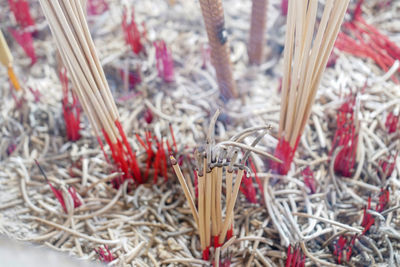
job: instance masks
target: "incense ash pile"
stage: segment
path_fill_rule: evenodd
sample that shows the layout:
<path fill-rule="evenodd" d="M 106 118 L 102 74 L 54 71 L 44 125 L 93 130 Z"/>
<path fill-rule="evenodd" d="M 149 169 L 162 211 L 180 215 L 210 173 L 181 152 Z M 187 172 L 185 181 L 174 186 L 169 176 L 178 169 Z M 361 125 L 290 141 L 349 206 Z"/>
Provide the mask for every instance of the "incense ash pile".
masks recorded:
<path fill-rule="evenodd" d="M 398 83 L 400 62 L 400 1 L 351 1 L 333 5 L 334 0 L 301 2 L 276 0 L 264 1 L 175 1 L 171 0 L 133 1 L 87 0 L 86 7 L 81 9 L 82 0 L 21 1 L 0 1 L 1 48 L 8 44 L 10 52 L 0 56 L 0 181 L 0 234 L 66 253 L 80 259 L 107 263 L 114 266 L 400 266 L 400 168 L 399 149 L 400 87 Z M 265 36 L 260 36 L 266 20 Z"/>

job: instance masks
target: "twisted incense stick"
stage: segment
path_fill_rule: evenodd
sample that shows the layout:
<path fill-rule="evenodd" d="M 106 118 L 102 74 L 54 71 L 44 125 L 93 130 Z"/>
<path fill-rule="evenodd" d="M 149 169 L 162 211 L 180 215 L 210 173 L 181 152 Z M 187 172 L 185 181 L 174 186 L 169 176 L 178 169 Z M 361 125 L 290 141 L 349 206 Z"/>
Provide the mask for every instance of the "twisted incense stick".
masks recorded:
<path fill-rule="evenodd" d="M 227 40 L 226 32 L 224 22 L 224 14 L 221 0 L 200 0 L 200 4 L 207 33 L 211 50 L 211 60 L 216 72 L 217 80 L 221 95 L 227 98 L 233 97 L 237 97 L 238 93 L 236 88 L 236 84 L 233 78 L 232 69 L 232 65 L 230 59 L 229 44 Z"/>
<path fill-rule="evenodd" d="M 258 65 L 262 63 L 263 51 L 265 36 L 267 13 L 268 0 L 253 0 L 252 3 L 251 23 L 250 30 L 250 34 L 248 48 L 248 54 L 250 63 Z"/>

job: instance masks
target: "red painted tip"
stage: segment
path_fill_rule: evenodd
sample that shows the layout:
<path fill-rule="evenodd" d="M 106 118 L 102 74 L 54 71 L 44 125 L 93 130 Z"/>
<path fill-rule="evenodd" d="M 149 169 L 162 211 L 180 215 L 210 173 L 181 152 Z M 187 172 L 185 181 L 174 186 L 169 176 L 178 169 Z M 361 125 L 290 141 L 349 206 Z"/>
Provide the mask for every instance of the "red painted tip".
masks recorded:
<path fill-rule="evenodd" d="M 257 203 L 256 196 L 256 191 L 251 177 L 247 177 L 246 172 L 243 175 L 240 187 L 240 191 L 244 194 L 248 202 L 249 201 L 251 203 Z"/>
<path fill-rule="evenodd" d="M 221 267 L 230 267 L 231 265 L 231 259 L 229 258 L 227 258 L 223 260 L 220 264 Z"/>
<path fill-rule="evenodd" d="M 166 44 L 163 40 L 159 40 L 154 42 L 153 43 L 153 44 L 156 50 L 156 67 L 158 71 L 158 76 L 161 78 L 166 82 L 170 82 L 174 81 L 174 66 L 172 57 L 171 53 L 167 48 Z"/>
<path fill-rule="evenodd" d="M 90 15 L 100 15 L 102 14 L 110 8 L 105 0 L 87 0 L 86 5 L 87 14 Z"/>
<path fill-rule="evenodd" d="M 40 102 L 41 94 L 39 90 L 38 89 L 34 89 L 29 86 L 28 88 L 30 92 L 31 92 L 34 97 L 34 102 L 36 103 Z"/>
<path fill-rule="evenodd" d="M 389 114 L 388 114 L 385 122 L 385 126 L 389 134 L 394 133 L 396 132 L 399 124 L 399 120 L 400 116 L 398 115 L 396 116 L 392 113 L 394 112 L 389 112 Z"/>
<path fill-rule="evenodd" d="M 129 45 L 134 53 L 137 54 L 141 52 L 143 48 L 141 41 L 141 35 L 139 31 L 136 23 L 134 19 L 134 10 L 132 7 L 130 22 L 128 22 L 128 10 L 125 8 L 123 12 L 122 22 L 122 26 L 126 43 Z"/>
<path fill-rule="evenodd" d="M 146 109 L 143 116 L 147 124 L 148 122 L 148 124 L 152 123 L 154 116 L 153 118 L 153 114 L 151 110 L 150 109 Z"/>
<path fill-rule="evenodd" d="M 279 141 L 277 146 L 275 150 L 274 156 L 283 161 L 283 163 L 279 163 L 275 161 L 271 160 L 270 162 L 270 166 L 272 170 L 276 173 L 283 175 L 285 175 L 289 172 L 291 163 L 292 163 L 300 138 L 300 135 L 297 139 L 295 146 L 292 148 L 289 143 L 288 141 L 287 141 L 282 137 Z"/>
<path fill-rule="evenodd" d="M 282 0 L 281 3 L 281 13 L 283 16 L 287 16 L 288 10 L 288 0 Z"/>
<path fill-rule="evenodd" d="M 114 259 L 114 257 L 109 249 L 107 245 L 106 246 L 105 244 L 104 249 L 101 247 L 97 247 L 99 248 L 95 249 L 95 252 L 98 254 L 99 258 L 100 261 L 106 263 L 112 262 Z"/>
<path fill-rule="evenodd" d="M 32 33 L 26 31 L 9 28 L 9 30 L 11 34 L 16 41 L 23 49 L 27 56 L 30 57 L 31 61 L 31 65 L 35 64 L 37 60 L 34 45 L 33 47 L 33 42 Z"/>
<path fill-rule="evenodd" d="M 19 97 L 18 98 L 16 94 L 15 94 L 13 89 L 11 89 L 11 92 L 10 90 L 12 96 L 14 100 L 16 109 L 21 109 L 24 105 L 26 101 L 23 95 L 22 95 Z"/>
<path fill-rule="evenodd" d="M 204 260 L 208 261 L 210 258 L 210 250 L 209 252 L 210 248 L 211 247 L 207 247 L 204 251 L 203 249 L 203 260 Z"/>
<path fill-rule="evenodd" d="M 64 199 L 62 193 L 62 191 L 57 189 L 48 181 L 47 182 L 51 189 L 54 195 L 57 199 L 61 205 L 65 213 L 68 213 Z"/>
<path fill-rule="evenodd" d="M 63 95 L 62 100 L 62 105 L 63 113 L 67 136 L 68 140 L 73 141 L 77 141 L 81 137 L 79 133 L 80 129 L 80 118 L 81 110 L 78 104 L 77 98 L 73 91 L 69 90 L 67 74 L 64 67 L 59 73 L 60 78 L 63 89 L 62 91 Z M 73 100 L 71 104 L 70 98 Z"/>
<path fill-rule="evenodd" d="M 75 188 L 74 187 L 70 187 L 69 186 L 68 191 L 70 194 L 73 200 L 74 206 L 74 208 L 77 208 L 82 205 L 82 203 L 78 196 L 78 194 Z"/>
<path fill-rule="evenodd" d="M 385 189 L 381 188 L 381 191 L 379 195 L 379 201 L 377 205 L 376 210 L 377 212 L 381 212 L 385 210 L 389 204 L 389 201 L 390 193 L 388 189 Z"/>
<path fill-rule="evenodd" d="M 346 238 L 346 236 L 342 235 L 339 238 L 334 245 L 334 249 L 333 253 L 336 258 L 337 262 L 337 263 L 341 264 L 343 260 L 346 262 L 350 261 L 351 257 L 352 257 L 352 253 L 355 242 L 355 241 L 358 237 L 357 233 L 350 239 Z"/>
<path fill-rule="evenodd" d="M 381 167 L 383 174 L 384 177 L 387 178 L 391 176 L 394 170 L 397 157 L 399 152 L 397 151 L 395 155 L 390 155 L 385 158 L 379 160 L 379 166 Z M 382 180 L 383 178 L 382 176 L 381 178 L 381 173 L 379 172 L 378 171 L 378 175 Z"/>
<path fill-rule="evenodd" d="M 285 267 L 290 267 L 293 255 L 292 253 L 292 249 L 290 243 L 287 250 L 287 255 Z"/>
<path fill-rule="evenodd" d="M 358 141 L 358 133 L 356 133 L 356 126 L 354 121 L 355 117 L 354 111 L 355 101 L 355 96 L 350 96 L 342 105 L 339 109 L 337 116 L 337 126 L 332 145 L 332 150 L 331 148 L 330 154 L 332 154 L 335 149 L 340 146 L 342 147 L 335 159 L 334 166 L 335 172 L 345 177 L 351 177 L 354 171 L 355 167 L 355 163 Z"/>
<path fill-rule="evenodd" d="M 124 70 L 120 69 L 120 75 L 122 80 L 125 80 L 126 76 L 127 75 L 129 86 L 129 90 L 133 90 L 136 86 L 136 85 L 140 84 L 142 80 L 141 77 L 139 69 L 135 71 L 128 71 L 128 73 L 127 74 Z"/>
<path fill-rule="evenodd" d="M 213 237 L 214 242 L 213 245 L 214 243 L 214 248 L 221 247 L 222 244 L 219 243 L 219 235 Z"/>
<path fill-rule="evenodd" d="M 373 26 L 366 23 L 362 16 L 362 11 L 361 7 L 363 3 L 363 0 L 359 0 L 353 12 L 351 21 L 343 24 L 343 29 L 346 33 L 339 33 L 335 46 L 339 49 L 358 57 L 371 59 L 386 72 L 400 56 L 400 48 L 385 35 L 380 32 Z M 392 79 L 395 83 L 399 83 L 398 78 L 394 75 L 392 75 Z"/>
<path fill-rule="evenodd" d="M 299 246 L 295 246 L 294 248 L 290 245 L 289 244 L 287 251 L 287 255 L 285 267 L 297 267 L 304 266 L 305 262 L 305 254 L 304 256 L 301 249 Z"/>
<path fill-rule="evenodd" d="M 255 178 L 258 188 L 259 192 L 261 196 L 264 196 L 264 188 L 260 178 L 259 178 L 257 174 L 257 170 L 250 156 L 249 161 L 250 167 L 252 171 L 254 174 Z M 260 198 L 261 204 L 264 202 L 264 198 L 262 197 Z"/>
<path fill-rule="evenodd" d="M 311 194 L 314 194 L 316 191 L 316 186 L 315 179 L 313 173 L 308 165 L 302 172 L 303 177 L 304 181 L 305 184 L 310 191 Z"/>
<path fill-rule="evenodd" d="M 30 13 L 28 1 L 24 0 L 8 0 L 9 5 L 12 12 L 18 24 L 23 28 L 36 25 Z"/>
<path fill-rule="evenodd" d="M 338 58 L 338 56 L 333 50 L 330 55 L 327 63 L 327 67 L 334 67 Z"/>
<path fill-rule="evenodd" d="M 11 143 L 7 148 L 7 155 L 9 156 L 14 152 L 17 147 L 18 146 L 14 143 Z"/>

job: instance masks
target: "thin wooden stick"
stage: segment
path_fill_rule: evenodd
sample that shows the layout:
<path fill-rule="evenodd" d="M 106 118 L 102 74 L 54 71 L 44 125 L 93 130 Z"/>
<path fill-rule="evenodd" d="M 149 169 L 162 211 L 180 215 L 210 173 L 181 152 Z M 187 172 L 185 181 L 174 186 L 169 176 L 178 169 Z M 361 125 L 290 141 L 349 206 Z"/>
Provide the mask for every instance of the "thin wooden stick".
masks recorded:
<path fill-rule="evenodd" d="M 212 185 L 211 186 L 211 195 L 209 196 L 211 199 L 211 218 L 212 226 L 211 230 L 212 232 L 212 236 L 214 237 L 219 234 L 218 233 L 216 206 L 216 199 L 217 175 L 217 169 L 218 168 L 214 167 L 211 172 L 211 181 Z"/>
<path fill-rule="evenodd" d="M 206 171 L 205 182 L 205 225 L 206 243 L 207 247 L 211 245 L 211 204 L 212 184 L 212 180 L 211 171 Z"/>
<path fill-rule="evenodd" d="M 223 172 L 223 168 L 218 166 L 217 169 L 216 180 L 217 178 L 216 187 L 216 204 L 217 226 L 217 235 L 219 235 L 221 230 L 222 224 L 222 207 L 221 203 L 222 193 L 222 184 L 223 176 L 222 178 Z"/>
<path fill-rule="evenodd" d="M 85 110 L 90 111 L 92 116 L 91 122 L 97 124 L 97 129 L 104 129 L 109 136 L 112 142 L 116 144 L 116 139 L 118 135 L 118 131 L 115 126 L 114 123 L 118 116 L 116 112 L 116 107 L 105 79 L 104 74 L 95 51 L 94 45 L 91 39 L 87 24 L 84 20 L 84 17 L 80 2 L 60 0 L 56 1 L 40 0 L 41 5 L 48 20 L 51 29 L 54 36 L 62 58 L 65 65 L 71 75 L 75 90 L 83 105 Z"/>
<path fill-rule="evenodd" d="M 227 205 L 226 212 L 226 216 L 222 226 L 221 233 L 219 237 L 219 243 L 222 244 L 225 240 L 228 229 L 230 225 L 231 220 L 233 216 L 233 212 L 234 206 L 235 205 L 239 190 L 244 171 L 245 170 L 240 169 L 237 174 L 232 194 L 231 198 Z"/>
<path fill-rule="evenodd" d="M 230 203 L 232 196 L 233 178 L 233 170 L 227 170 L 226 175 L 226 203 Z M 221 228 L 220 233 L 222 230 Z"/>
<path fill-rule="evenodd" d="M 188 186 L 184 177 L 178 164 L 177 163 L 176 159 L 171 155 L 170 158 L 172 166 L 175 172 L 182 187 L 186 198 L 188 202 L 194 219 L 197 225 L 199 226 L 199 217 L 198 212 L 195 206 L 194 201 L 190 193 Z"/>
<path fill-rule="evenodd" d="M 199 228 L 200 238 L 201 248 L 204 252 L 207 246 L 206 244 L 205 231 L 205 205 L 204 201 L 205 193 L 205 177 L 204 173 L 199 173 L 198 176 L 198 201 L 199 221 Z"/>

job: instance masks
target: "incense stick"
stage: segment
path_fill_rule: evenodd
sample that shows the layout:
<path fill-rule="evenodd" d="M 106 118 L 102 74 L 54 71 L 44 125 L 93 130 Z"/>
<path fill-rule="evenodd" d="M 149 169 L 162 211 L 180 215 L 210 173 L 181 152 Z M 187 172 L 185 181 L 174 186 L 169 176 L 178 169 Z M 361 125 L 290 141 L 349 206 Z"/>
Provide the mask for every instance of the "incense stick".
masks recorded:
<path fill-rule="evenodd" d="M 325 68 L 337 36 L 347 8 L 349 0 L 340 1 L 326 0 L 322 17 L 315 35 L 314 34 L 317 16 L 318 2 L 314 0 L 300 1 L 296 1 L 290 0 L 289 4 L 287 20 L 287 28 L 285 40 L 284 65 L 284 72 L 282 85 L 281 106 L 279 129 L 279 136 L 280 140 L 274 155 L 283 160 L 284 164 L 271 166 L 281 174 L 287 174 L 301 135 L 310 115 L 312 106 Z"/>
<path fill-rule="evenodd" d="M 223 9 L 221 0 L 200 0 L 200 4 L 211 50 L 211 57 L 212 63 L 215 69 L 219 88 L 222 96 L 226 98 L 237 97 L 238 93 L 236 88 L 236 84 L 233 78 L 232 67 L 230 59 L 230 49 L 226 34 Z"/>
<path fill-rule="evenodd" d="M 251 171 L 245 164 L 251 152 L 257 153 L 260 151 L 254 148 L 266 133 L 267 127 L 262 127 L 246 129 L 230 138 L 235 141 L 243 141 L 250 133 L 254 133 L 260 130 L 264 130 L 252 142 L 251 146 L 244 145 L 241 143 L 232 141 L 228 142 L 224 141 L 216 144 L 214 136 L 215 132 L 215 124 L 221 111 L 217 110 L 211 119 L 207 134 L 205 151 L 200 152 L 196 150 L 194 157 L 197 161 L 196 169 L 198 181 L 198 198 L 197 202 L 198 214 L 198 220 L 196 220 L 196 210 L 195 203 L 186 182 L 174 157 L 171 156 L 171 162 L 180 183 L 182 187 L 192 213 L 195 218 L 200 239 L 201 248 L 203 252 L 203 259 L 208 260 L 212 243 L 210 238 L 213 238 L 213 245 L 215 249 L 223 245 L 229 232 L 228 240 L 232 235 L 234 210 L 245 168 L 249 172 Z M 241 154 L 242 158 L 238 160 L 240 150 L 233 146 L 226 148 L 223 147 L 228 143 L 232 143 L 246 151 Z M 224 175 L 225 177 L 225 198 L 222 197 Z M 222 208 L 223 199 L 225 199 L 226 209 Z M 270 154 L 260 153 L 270 158 Z M 233 177 L 236 173 L 236 177 L 233 184 Z M 223 220 L 223 212 L 225 209 L 225 217 Z"/>
<path fill-rule="evenodd" d="M 124 174 L 122 183 L 125 179 L 133 179 L 140 183 L 143 181 L 140 172 L 137 167 L 136 158 L 128 142 L 125 134 L 119 121 L 119 115 L 114 101 L 109 88 L 92 39 L 88 27 L 85 17 L 85 13 L 82 7 L 82 1 L 78 0 L 66 1 L 68 0 L 58 0 L 54 1 L 46 0 L 40 0 L 41 6 L 48 21 L 58 49 L 61 57 L 73 83 L 73 89 L 77 96 L 84 110 L 87 115 L 97 137 L 102 133 L 110 148 L 115 163 Z M 97 139 L 101 142 L 100 138 Z"/>
<path fill-rule="evenodd" d="M 1 30 L 0 31 L 0 63 L 6 67 L 7 67 L 7 70 L 9 78 L 12 84 L 17 91 L 20 90 L 20 86 L 17 78 L 14 72 L 13 67 L 13 57 L 8 46 Z"/>
<path fill-rule="evenodd" d="M 248 49 L 249 63 L 258 65 L 261 64 L 263 55 L 264 47 L 266 24 L 267 14 L 268 0 L 253 0 L 252 3 L 251 21 L 250 30 Z"/>
<path fill-rule="evenodd" d="M 235 182 L 232 193 L 231 198 L 227 205 L 226 212 L 226 216 L 222 226 L 221 233 L 219 237 L 219 243 L 222 244 L 225 240 L 226 235 L 231 222 L 231 220 L 233 217 L 233 211 L 234 207 L 238 194 L 241 182 L 243 176 L 244 170 L 239 170 L 237 174 Z"/>
<path fill-rule="evenodd" d="M 174 170 L 177 175 L 179 181 L 182 186 L 185 196 L 189 203 L 189 206 L 191 210 L 192 214 L 197 225 L 199 225 L 199 216 L 197 210 L 195 206 L 194 201 L 189 191 L 185 178 L 184 178 L 180 168 L 179 167 L 175 158 L 171 155 L 170 158 L 172 166 Z"/>

